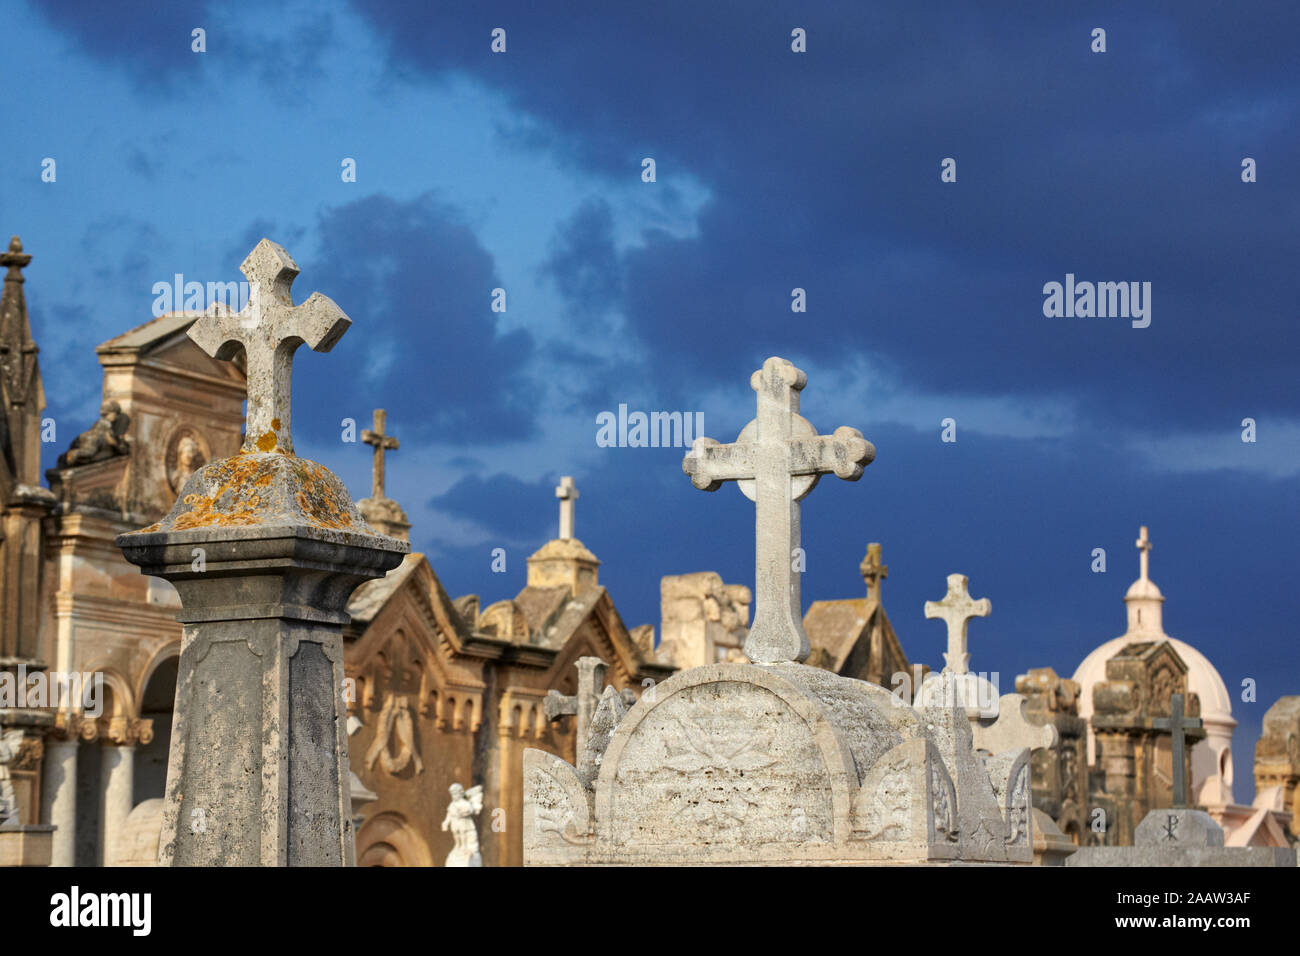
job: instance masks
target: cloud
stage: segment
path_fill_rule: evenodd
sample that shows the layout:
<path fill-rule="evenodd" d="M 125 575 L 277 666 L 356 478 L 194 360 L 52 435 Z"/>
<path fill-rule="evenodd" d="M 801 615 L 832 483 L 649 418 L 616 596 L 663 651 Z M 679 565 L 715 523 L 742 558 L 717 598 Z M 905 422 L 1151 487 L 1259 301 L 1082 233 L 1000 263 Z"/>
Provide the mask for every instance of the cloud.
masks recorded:
<path fill-rule="evenodd" d="M 372 407 L 385 407 L 411 439 L 491 444 L 528 438 L 535 428 L 534 387 L 525 372 L 534 347 L 527 330 L 502 331 L 491 307 L 491 290 L 502 285 L 492 258 L 455 209 L 427 194 L 407 201 L 377 194 L 322 211 L 316 230 L 318 253 L 298 260 L 303 273 L 294 290 L 298 302 L 316 288 L 326 292 L 353 319 L 353 326 L 328 358 L 296 364 L 294 383 L 295 403 L 336 410 L 368 422 Z"/>

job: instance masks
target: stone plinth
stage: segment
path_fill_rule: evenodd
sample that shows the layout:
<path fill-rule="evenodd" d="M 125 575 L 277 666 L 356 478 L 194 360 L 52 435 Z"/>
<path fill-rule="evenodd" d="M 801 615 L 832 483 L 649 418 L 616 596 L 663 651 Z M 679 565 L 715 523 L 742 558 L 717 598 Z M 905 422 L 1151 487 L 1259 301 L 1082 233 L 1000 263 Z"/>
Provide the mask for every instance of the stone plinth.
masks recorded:
<path fill-rule="evenodd" d="M 349 620 L 344 608 L 355 586 L 395 568 L 410 545 L 372 532 L 358 512 L 339 479 L 321 465 L 285 454 L 243 453 L 208 465 L 190 478 L 173 510 L 160 524 L 116 539 L 129 561 L 173 584 L 181 597 L 184 632 L 159 855 L 162 865 L 352 865 L 354 855 L 343 682 L 342 626 Z"/>
<path fill-rule="evenodd" d="M 1295 848 L 1256 847 L 1226 847 L 1223 829 L 1205 811 L 1183 808 L 1152 809 L 1135 829 L 1135 845 L 1131 847 L 1083 847 L 1065 861 L 1067 866 L 1086 867 L 1296 867 L 1297 860 Z"/>
<path fill-rule="evenodd" d="M 0 825 L 0 867 L 10 867 L 29 866 L 42 867 L 51 865 L 52 840 L 55 827 L 51 825 L 11 825 Z"/>
<path fill-rule="evenodd" d="M 581 764 L 599 769 L 589 785 L 574 767 L 538 749 L 524 752 L 524 857 L 527 865 L 765 865 L 1030 863 L 1033 857 L 1027 753 L 1024 749 L 990 758 L 988 771 L 973 752 L 968 718 L 957 708 L 916 711 L 878 686 L 794 663 L 763 666 L 737 663 L 707 665 L 673 675 L 628 710 L 617 694 L 603 696 Z"/>

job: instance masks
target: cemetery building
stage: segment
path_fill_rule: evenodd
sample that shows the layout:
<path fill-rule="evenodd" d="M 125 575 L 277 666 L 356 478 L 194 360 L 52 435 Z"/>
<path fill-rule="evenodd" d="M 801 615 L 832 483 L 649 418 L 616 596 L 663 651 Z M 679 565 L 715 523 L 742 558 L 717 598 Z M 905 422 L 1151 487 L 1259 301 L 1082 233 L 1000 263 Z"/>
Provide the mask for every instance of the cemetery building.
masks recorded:
<path fill-rule="evenodd" d="M 516 596 L 481 607 L 478 595 L 450 599 L 425 555 L 413 552 L 385 578 L 359 586 L 348 606 L 352 622 L 345 630 L 346 674 L 356 682 L 348 710 L 360 723 L 350 741 L 351 769 L 376 796 L 364 809 L 357 837 L 357 864 L 402 866 L 441 865 L 453 847 L 453 836 L 441 828 L 452 784 L 483 786 L 484 818 L 479 829 L 483 865 L 522 864 L 523 787 L 520 774 L 524 750 L 532 746 L 573 762 L 580 751 L 580 711 L 595 701 L 583 701 L 579 660 L 592 657 L 608 663 L 608 681 L 635 696 L 673 673 L 673 667 L 655 660 L 645 642 L 648 628 L 638 629 L 641 641 L 624 624 L 609 593 L 598 581 L 599 560 L 573 535 L 575 490 L 567 478 L 561 487 L 560 534 L 528 558 L 527 586 Z M 406 537 L 405 514 L 383 494 L 382 447 L 376 447 L 376 481 L 371 497 L 358 504 L 372 526 Z M 565 699 L 559 706 L 547 700 L 552 690 Z"/>

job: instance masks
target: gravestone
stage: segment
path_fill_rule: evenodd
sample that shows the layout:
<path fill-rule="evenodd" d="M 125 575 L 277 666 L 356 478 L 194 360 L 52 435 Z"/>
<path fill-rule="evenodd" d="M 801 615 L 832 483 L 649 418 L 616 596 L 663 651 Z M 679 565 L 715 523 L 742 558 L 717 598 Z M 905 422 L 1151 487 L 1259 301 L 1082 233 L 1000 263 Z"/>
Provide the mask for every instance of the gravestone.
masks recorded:
<path fill-rule="evenodd" d="M 699 439 L 682 464 L 697 488 L 711 490 L 732 479 L 756 505 L 756 620 L 744 649 L 752 663 L 711 663 L 679 672 L 646 692 L 631 708 L 607 688 L 591 720 L 583 765 L 598 768 L 593 777 L 548 753 L 530 748 L 524 755 L 524 858 L 527 865 L 871 864 L 1030 863 L 1033 854 L 1027 750 L 999 753 L 986 763 L 973 751 L 970 722 L 961 708 L 939 705 L 915 709 L 880 686 L 800 664 L 809 647 L 800 623 L 798 578 L 792 562 L 799 549 L 799 503 L 823 473 L 856 480 L 875 452 L 856 429 L 844 428 L 823 437 L 799 413 L 798 393 L 806 383 L 805 374 L 783 359 L 769 358 L 750 381 L 758 397 L 758 414 L 732 446 Z"/>
<path fill-rule="evenodd" d="M 344 607 L 355 586 L 395 568 L 410 545 L 374 532 L 357 510 L 340 480 L 322 465 L 294 456 L 290 425 L 290 379 L 293 353 L 300 344 L 327 352 L 351 323 L 332 301 L 317 292 L 295 307 L 289 289 L 299 269 L 283 248 L 263 238 L 240 267 L 252 287 L 248 306 L 238 314 L 216 305 L 192 326 L 188 335 L 213 357 L 232 359 L 242 345 L 249 370 L 245 444 L 236 456 L 208 463 L 187 480 L 174 507 L 160 523 L 115 539 L 129 561 L 177 587 L 184 626 L 159 854 L 161 865 L 194 866 L 287 865 L 352 865 L 354 857 L 343 682 L 342 626 L 348 620 Z"/>

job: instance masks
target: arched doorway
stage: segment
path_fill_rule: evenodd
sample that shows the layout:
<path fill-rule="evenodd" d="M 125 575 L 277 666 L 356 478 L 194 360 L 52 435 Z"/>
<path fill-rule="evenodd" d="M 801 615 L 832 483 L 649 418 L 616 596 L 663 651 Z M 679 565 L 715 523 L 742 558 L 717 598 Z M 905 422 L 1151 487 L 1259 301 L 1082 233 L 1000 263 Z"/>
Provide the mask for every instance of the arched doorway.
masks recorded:
<path fill-rule="evenodd" d="M 388 811 L 369 817 L 356 836 L 357 866 L 395 866 L 408 867 L 433 866 L 433 861 L 427 844 L 400 814 Z"/>
<path fill-rule="evenodd" d="M 152 721 L 153 737 L 150 743 L 138 746 L 135 755 L 132 805 L 136 806 L 146 800 L 164 797 L 179 660 L 178 655 L 172 655 L 160 662 L 149 677 L 141 696 L 140 718 Z"/>

